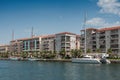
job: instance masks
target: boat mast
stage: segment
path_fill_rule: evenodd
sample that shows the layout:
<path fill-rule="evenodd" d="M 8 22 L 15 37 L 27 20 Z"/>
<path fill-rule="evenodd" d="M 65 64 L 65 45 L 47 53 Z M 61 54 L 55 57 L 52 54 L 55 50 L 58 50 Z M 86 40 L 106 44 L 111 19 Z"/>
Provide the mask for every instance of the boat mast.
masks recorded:
<path fill-rule="evenodd" d="M 12 30 L 12 40 L 14 40 L 14 30 Z"/>
<path fill-rule="evenodd" d="M 31 34 L 31 38 L 33 38 L 34 34 L 33 36 L 33 28 L 32 26 Z"/>
<path fill-rule="evenodd" d="M 87 13 L 85 11 L 84 20 L 84 24 L 83 25 L 85 29 L 85 33 L 84 31 L 85 36 L 84 39 L 85 37 L 84 41 L 85 39 L 84 46 L 84 52 L 86 55 L 86 39 L 87 41 L 86 37 L 87 39 L 86 34 L 86 21 Z"/>

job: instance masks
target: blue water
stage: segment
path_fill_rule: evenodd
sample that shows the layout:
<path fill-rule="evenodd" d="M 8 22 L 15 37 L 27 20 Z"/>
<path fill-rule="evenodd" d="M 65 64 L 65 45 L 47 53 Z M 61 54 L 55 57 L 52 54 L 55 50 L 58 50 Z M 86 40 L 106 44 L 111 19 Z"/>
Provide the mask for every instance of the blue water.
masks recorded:
<path fill-rule="evenodd" d="M 89 64 L 82 64 L 66 62 L 44 62 L 28 61 L 0 61 L 0 80 L 120 80 L 120 64 Z"/>

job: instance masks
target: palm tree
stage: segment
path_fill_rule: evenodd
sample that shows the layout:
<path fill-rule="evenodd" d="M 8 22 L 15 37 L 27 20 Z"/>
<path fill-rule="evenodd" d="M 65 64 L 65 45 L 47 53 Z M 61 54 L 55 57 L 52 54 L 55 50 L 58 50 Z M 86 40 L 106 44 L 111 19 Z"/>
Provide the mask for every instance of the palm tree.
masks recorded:
<path fill-rule="evenodd" d="M 91 49 L 87 49 L 87 53 L 91 53 Z"/>
<path fill-rule="evenodd" d="M 37 58 L 41 58 L 41 51 L 37 51 Z"/>
<path fill-rule="evenodd" d="M 81 57 L 82 51 L 81 49 L 72 49 L 71 51 L 72 57 L 76 58 L 77 57 Z"/>
<path fill-rule="evenodd" d="M 75 57 L 74 53 L 74 49 L 73 48 L 70 52 L 73 58 Z"/>
<path fill-rule="evenodd" d="M 47 57 L 50 59 L 54 59 L 56 56 L 56 52 L 54 51 L 55 52 L 49 51 Z"/>
<path fill-rule="evenodd" d="M 108 53 L 110 58 L 113 57 L 112 53 L 112 49 L 110 47 L 107 51 L 107 55 Z"/>
<path fill-rule="evenodd" d="M 82 57 L 81 56 L 83 52 L 82 49 L 78 49 L 78 57 Z"/>
<path fill-rule="evenodd" d="M 59 55 L 63 58 L 65 58 L 66 53 L 65 49 L 62 49 L 59 53 Z"/>
<path fill-rule="evenodd" d="M 27 58 L 28 57 L 28 53 L 26 52 L 21 52 L 21 57 L 23 58 Z"/>

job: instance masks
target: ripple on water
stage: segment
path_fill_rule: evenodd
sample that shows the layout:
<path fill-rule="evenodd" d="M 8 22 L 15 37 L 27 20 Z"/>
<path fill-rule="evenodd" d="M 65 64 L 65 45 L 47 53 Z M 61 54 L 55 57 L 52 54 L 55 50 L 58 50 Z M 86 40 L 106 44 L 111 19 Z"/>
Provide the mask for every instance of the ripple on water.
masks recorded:
<path fill-rule="evenodd" d="M 120 64 L 112 64 L 108 65 L 102 64 L 82 64 L 66 62 L 37 62 L 31 61 L 33 62 L 27 61 L 0 61 L 0 80 L 119 80 L 120 78 L 119 73 L 120 75 Z"/>

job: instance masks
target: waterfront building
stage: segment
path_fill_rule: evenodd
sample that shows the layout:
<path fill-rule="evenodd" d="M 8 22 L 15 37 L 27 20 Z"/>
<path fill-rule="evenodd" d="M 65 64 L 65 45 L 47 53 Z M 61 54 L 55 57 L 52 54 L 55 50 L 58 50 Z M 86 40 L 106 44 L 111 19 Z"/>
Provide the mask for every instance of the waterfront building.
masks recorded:
<path fill-rule="evenodd" d="M 67 32 L 61 32 L 63 33 L 58 33 L 56 34 L 55 43 L 56 49 L 54 49 L 58 52 L 62 50 L 64 50 L 68 53 L 73 49 L 79 49 L 80 48 L 79 44 L 80 40 L 79 42 L 80 36 L 73 33 Z"/>
<path fill-rule="evenodd" d="M 41 36 L 37 36 L 37 37 L 28 38 L 24 39 L 22 39 L 23 43 L 23 51 L 28 52 L 39 51 L 40 49 L 41 40 Z"/>
<path fill-rule="evenodd" d="M 19 53 L 24 51 L 25 52 L 39 51 L 40 50 L 40 46 L 39 46 L 41 41 L 41 37 L 39 36 L 37 37 L 25 38 L 14 40 L 13 39 L 10 43 L 10 52 L 14 52 Z"/>
<path fill-rule="evenodd" d="M 0 45 L 0 53 L 5 53 L 9 51 L 9 47 L 11 46 L 8 45 Z"/>
<path fill-rule="evenodd" d="M 120 41 L 120 26 L 118 26 L 116 27 L 101 28 L 99 29 L 91 28 L 87 28 L 86 31 L 86 49 L 90 51 L 91 52 L 95 52 L 99 51 L 105 53 L 107 53 L 110 48 L 112 51 L 112 53 L 120 55 L 120 43 L 119 45 Z M 84 34 L 85 36 L 85 30 L 81 30 L 81 41 L 80 39 L 81 43 L 80 41 L 81 45 L 81 49 L 84 49 L 85 39 Z"/>
<path fill-rule="evenodd" d="M 14 40 L 10 41 L 10 45 L 9 52 L 18 53 L 22 52 L 23 48 L 23 43 L 22 39 L 17 39 L 19 40 Z"/>
<path fill-rule="evenodd" d="M 53 51 L 51 52 L 55 51 L 55 34 L 50 35 L 42 36 L 41 44 L 40 47 L 41 45 L 41 50 L 44 51 Z"/>
<path fill-rule="evenodd" d="M 10 43 L 10 51 L 13 52 L 18 52 L 16 53 L 23 52 L 27 52 L 42 51 L 53 51 L 51 52 L 55 51 L 59 52 L 60 51 L 63 49 L 65 49 L 66 52 L 70 52 L 72 48 L 73 49 L 79 49 L 80 47 L 80 43 L 79 39 L 80 41 L 80 36 L 73 33 L 67 32 L 64 32 L 56 34 L 45 35 L 39 36 L 35 36 L 30 38 L 26 38 L 14 40 L 13 39 Z"/>

